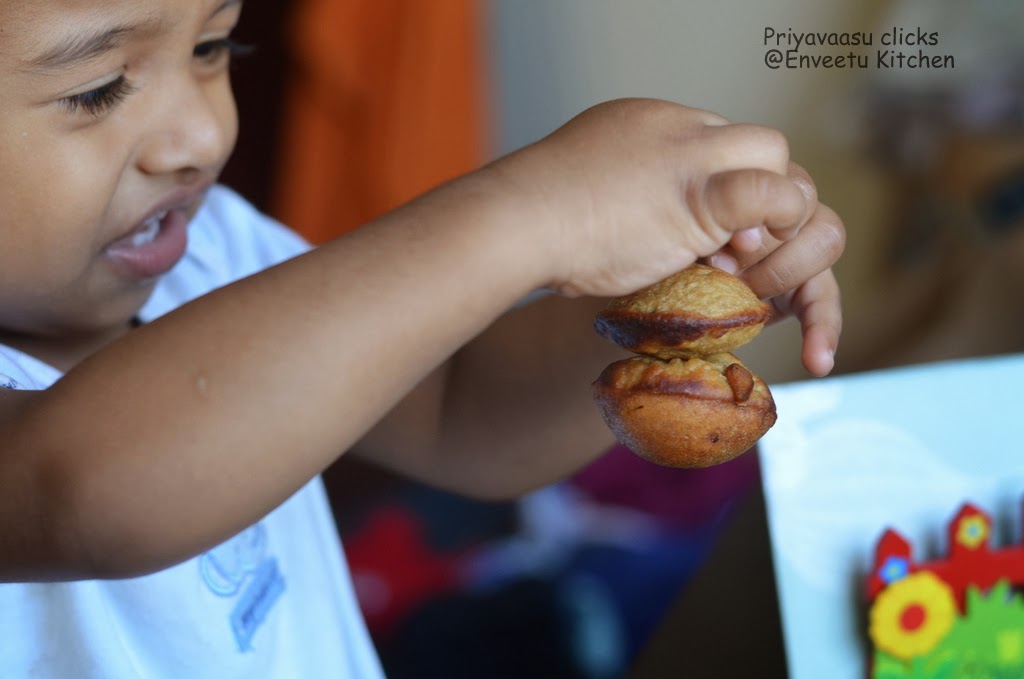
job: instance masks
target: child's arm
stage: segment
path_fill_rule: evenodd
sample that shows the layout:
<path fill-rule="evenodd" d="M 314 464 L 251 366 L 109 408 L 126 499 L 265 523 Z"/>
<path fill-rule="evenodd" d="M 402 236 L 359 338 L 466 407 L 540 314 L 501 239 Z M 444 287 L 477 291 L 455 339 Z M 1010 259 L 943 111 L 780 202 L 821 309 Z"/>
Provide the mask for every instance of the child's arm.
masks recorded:
<path fill-rule="evenodd" d="M 278 505 L 354 443 L 419 382 L 531 290 L 544 287 L 571 296 L 624 294 L 722 249 L 743 228 L 762 223 L 779 236 L 801 227 L 811 212 L 806 196 L 785 174 L 789 158 L 779 134 L 751 126 L 728 126 L 711 114 L 659 102 L 633 101 L 600 106 L 538 144 L 437 190 L 332 244 L 215 292 L 133 332 L 83 362 L 46 392 L 4 392 L 0 403 L 0 579 L 46 579 L 128 575 L 162 568 L 194 555 L 237 532 Z"/>
<path fill-rule="evenodd" d="M 597 335 L 592 326 L 593 317 L 606 301 L 592 298 L 569 299 L 552 295 L 501 317 L 433 374 L 354 446 L 352 453 L 406 475 L 449 490 L 484 499 L 506 499 L 564 477 L 591 461 L 615 441 L 591 398 L 590 385 L 607 363 L 625 357 L 624 352 Z"/>
<path fill-rule="evenodd" d="M 614 442 L 593 401 L 589 385 L 609 362 L 629 356 L 593 331 L 593 318 L 607 301 L 593 298 L 571 299 L 552 296 L 502 317 L 462 350 L 357 444 L 353 452 L 416 478 L 458 492 L 490 499 L 514 496 L 559 479 L 588 463 Z M 808 372 L 820 376 L 830 372 L 841 325 L 839 290 L 829 267 L 840 254 L 844 239 L 841 221 L 823 206 L 820 211 L 783 250 L 782 243 L 764 234 L 762 247 L 746 252 L 719 252 L 718 263 L 738 272 L 762 297 L 774 300 L 780 317 L 792 314 L 802 322 L 805 337 L 803 359 Z"/>

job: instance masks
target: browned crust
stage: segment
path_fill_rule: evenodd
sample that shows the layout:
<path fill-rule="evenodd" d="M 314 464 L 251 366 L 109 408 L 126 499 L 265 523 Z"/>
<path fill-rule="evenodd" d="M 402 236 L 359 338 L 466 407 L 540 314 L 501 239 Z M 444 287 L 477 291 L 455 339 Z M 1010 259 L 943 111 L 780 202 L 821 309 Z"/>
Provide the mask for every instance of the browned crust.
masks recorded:
<path fill-rule="evenodd" d="M 710 318 L 693 314 L 654 313 L 650 314 L 633 312 L 625 309 L 608 309 L 596 316 L 594 325 L 597 332 L 610 341 L 632 352 L 653 355 L 665 355 L 674 351 L 678 354 L 703 354 L 730 351 L 746 343 L 760 332 L 771 316 L 771 307 L 766 303 L 749 310 L 721 318 Z"/>

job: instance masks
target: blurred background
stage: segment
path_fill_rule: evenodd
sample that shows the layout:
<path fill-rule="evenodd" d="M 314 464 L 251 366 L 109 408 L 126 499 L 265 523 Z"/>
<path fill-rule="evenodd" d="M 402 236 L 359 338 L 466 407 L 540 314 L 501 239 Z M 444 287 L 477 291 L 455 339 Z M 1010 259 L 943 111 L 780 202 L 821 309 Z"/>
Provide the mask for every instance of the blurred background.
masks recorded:
<path fill-rule="evenodd" d="M 836 370 L 847 373 L 918 362 L 1021 351 L 1024 335 L 1024 9 L 1020 0 L 847 0 L 825 3 L 808 0 L 554 0 L 265 0 L 247 7 L 237 38 L 258 48 L 234 73 L 243 124 L 239 148 L 223 179 L 262 208 L 318 242 L 364 222 L 435 184 L 543 136 L 591 104 L 622 96 L 662 97 L 782 130 L 790 140 L 793 158 L 815 177 L 821 199 L 841 215 L 849 232 L 846 253 L 836 269 L 844 294 L 845 327 Z M 650 642 L 709 559 L 739 505 L 757 489 L 757 456 L 696 473 L 652 468 L 615 449 L 577 477 L 512 504 L 480 504 L 412 486 L 344 460 L 326 474 L 365 613 L 391 677 L 615 677 L 671 662 L 651 655 Z M 765 51 L 794 45 L 764 44 L 767 29 L 782 31 L 873 35 L 871 47 L 803 46 L 805 55 L 865 54 L 866 68 L 767 68 Z M 803 379 L 795 322 L 768 328 L 742 355 L 770 384 Z M 884 67 L 876 61 L 883 32 L 935 34 L 930 45 L 905 44 L 887 49 L 946 59 L 942 68 Z M 742 566 L 770 573 L 770 561 Z"/>

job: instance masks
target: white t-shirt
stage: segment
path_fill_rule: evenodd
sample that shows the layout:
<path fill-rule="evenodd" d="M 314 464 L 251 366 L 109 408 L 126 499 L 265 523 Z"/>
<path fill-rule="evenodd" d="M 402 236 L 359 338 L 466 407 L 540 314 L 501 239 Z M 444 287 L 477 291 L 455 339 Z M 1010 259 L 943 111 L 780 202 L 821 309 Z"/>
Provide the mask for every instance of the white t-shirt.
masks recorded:
<path fill-rule="evenodd" d="M 384 676 L 358 608 L 323 484 L 317 477 L 261 521 L 211 551 L 154 575 L 125 580 L 35 584 L 0 584 L 0 679 L 31 677 L 90 678 L 152 677 L 169 679 L 279 677 L 377 678 Z M 216 186 L 190 226 L 188 251 L 183 259 L 161 282 L 139 316 L 148 321 L 215 288 L 305 251 L 308 246 L 297 236 L 261 214 L 229 189 Z M 45 389 L 60 377 L 59 371 L 23 353 L 0 345 L 0 387 Z"/>

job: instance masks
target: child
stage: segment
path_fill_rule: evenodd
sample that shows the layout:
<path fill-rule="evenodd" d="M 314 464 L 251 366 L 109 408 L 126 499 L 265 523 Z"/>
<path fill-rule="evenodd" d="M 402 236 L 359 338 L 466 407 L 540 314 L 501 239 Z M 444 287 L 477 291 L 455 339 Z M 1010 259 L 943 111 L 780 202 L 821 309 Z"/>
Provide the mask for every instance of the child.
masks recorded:
<path fill-rule="evenodd" d="M 565 476 L 613 442 L 590 401 L 589 383 L 616 352 L 593 334 L 589 322 L 602 297 L 627 293 L 703 258 L 741 273 L 757 293 L 802 322 L 804 365 L 817 376 L 829 372 L 840 329 L 839 293 L 829 268 L 843 247 L 839 218 L 818 203 L 810 178 L 789 162 L 786 141 L 776 132 L 665 102 L 634 100 L 599 105 L 536 144 L 453 182 L 314 252 L 215 182 L 235 139 L 236 121 L 228 79 L 230 35 L 242 8 L 239 0 L 4 0 L 0 11 L 0 382 L 0 581 L 0 676 L 380 676 L 380 670 L 357 612 L 318 474 L 344 451 L 442 487 L 482 497 L 508 497 Z M 539 289 L 554 294 L 533 305 L 516 303 Z"/>

